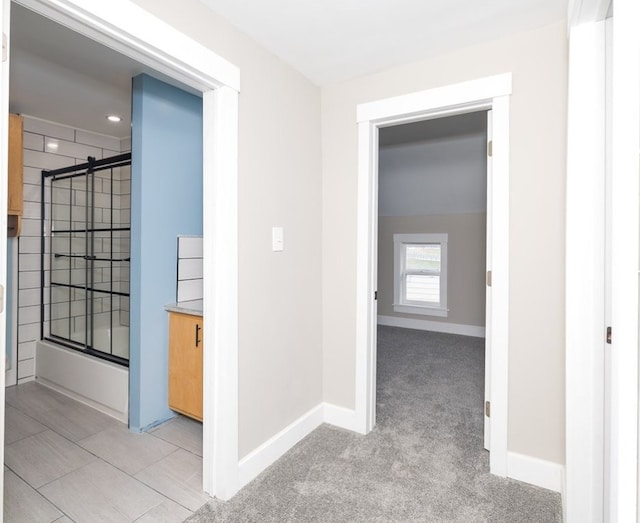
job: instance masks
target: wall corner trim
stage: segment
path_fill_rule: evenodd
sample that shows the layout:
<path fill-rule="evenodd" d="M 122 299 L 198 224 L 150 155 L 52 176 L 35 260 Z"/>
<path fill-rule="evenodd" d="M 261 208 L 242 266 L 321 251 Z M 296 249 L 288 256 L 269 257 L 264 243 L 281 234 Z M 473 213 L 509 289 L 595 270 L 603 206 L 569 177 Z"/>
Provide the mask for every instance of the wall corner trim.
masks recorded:
<path fill-rule="evenodd" d="M 560 493 L 563 492 L 564 465 L 509 451 L 507 454 L 507 477 Z"/>
<path fill-rule="evenodd" d="M 567 518 L 567 497 L 566 493 L 567 491 L 566 470 L 566 466 L 563 466 L 561 472 L 561 491 L 560 489 L 562 508 L 562 513 L 563 519 L 561 520 L 565 522 L 569 521 Z"/>
<path fill-rule="evenodd" d="M 420 330 L 454 334 L 468 336 L 485 338 L 485 327 L 452 323 L 392 316 L 377 315 L 377 321 L 378 325 L 390 326 Z"/>
<path fill-rule="evenodd" d="M 274 463 L 298 443 L 322 424 L 326 423 L 347 430 L 358 432 L 356 415 L 354 410 L 327 403 L 320 403 L 305 413 L 289 425 L 240 460 L 238 466 L 240 488 L 244 487 L 268 467 Z"/>
<path fill-rule="evenodd" d="M 266 441 L 239 461 L 238 466 L 240 489 L 246 485 L 272 464 L 323 423 L 323 405 L 319 404 L 308 411 L 278 433 Z"/>
<path fill-rule="evenodd" d="M 355 410 L 324 402 L 323 407 L 323 417 L 325 423 L 344 429 L 360 433 Z"/>

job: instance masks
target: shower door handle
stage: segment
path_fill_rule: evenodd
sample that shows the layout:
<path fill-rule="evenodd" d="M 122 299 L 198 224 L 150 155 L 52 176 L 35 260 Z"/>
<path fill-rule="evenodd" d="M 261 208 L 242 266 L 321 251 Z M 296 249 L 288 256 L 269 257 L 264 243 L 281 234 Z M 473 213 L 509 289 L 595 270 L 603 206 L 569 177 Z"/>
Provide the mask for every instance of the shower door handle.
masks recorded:
<path fill-rule="evenodd" d="M 199 337 L 199 335 L 201 328 L 198 323 L 195 326 L 195 347 L 197 348 L 199 344 L 201 341 Z"/>

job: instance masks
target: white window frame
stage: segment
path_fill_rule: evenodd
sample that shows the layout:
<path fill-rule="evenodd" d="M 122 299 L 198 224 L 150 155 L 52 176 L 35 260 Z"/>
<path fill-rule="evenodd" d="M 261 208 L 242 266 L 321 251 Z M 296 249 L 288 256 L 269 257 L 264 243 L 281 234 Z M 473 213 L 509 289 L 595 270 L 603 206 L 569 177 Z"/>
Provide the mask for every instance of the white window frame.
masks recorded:
<path fill-rule="evenodd" d="M 402 313 L 447 317 L 449 310 L 447 306 L 447 272 L 448 252 L 447 254 L 448 234 L 436 234 L 430 233 L 414 234 L 395 233 L 393 237 L 394 241 L 394 297 L 393 308 L 395 312 Z M 412 244 L 439 244 L 441 249 L 441 265 L 439 273 L 432 271 L 416 271 L 415 274 L 438 274 L 440 278 L 440 300 L 438 305 L 426 305 L 419 302 L 406 300 L 406 292 L 405 277 L 407 273 L 405 266 L 406 253 L 406 246 Z"/>

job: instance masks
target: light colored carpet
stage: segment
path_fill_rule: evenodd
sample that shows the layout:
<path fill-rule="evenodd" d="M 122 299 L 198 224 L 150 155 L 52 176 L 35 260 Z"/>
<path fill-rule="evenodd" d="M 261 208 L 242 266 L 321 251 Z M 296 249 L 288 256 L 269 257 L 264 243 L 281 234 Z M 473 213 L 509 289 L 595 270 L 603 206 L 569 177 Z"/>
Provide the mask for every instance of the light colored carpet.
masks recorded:
<path fill-rule="evenodd" d="M 484 339 L 385 327 L 380 327 L 378 349 L 378 399 L 377 426 L 368 436 L 362 436 L 326 425 L 321 426 L 228 502 L 213 502 L 202 507 L 187 521 L 194 522 L 518 522 L 556 523 L 561 521 L 561 500 L 557 493 L 489 475 L 488 452 L 483 449 L 483 419 Z"/>

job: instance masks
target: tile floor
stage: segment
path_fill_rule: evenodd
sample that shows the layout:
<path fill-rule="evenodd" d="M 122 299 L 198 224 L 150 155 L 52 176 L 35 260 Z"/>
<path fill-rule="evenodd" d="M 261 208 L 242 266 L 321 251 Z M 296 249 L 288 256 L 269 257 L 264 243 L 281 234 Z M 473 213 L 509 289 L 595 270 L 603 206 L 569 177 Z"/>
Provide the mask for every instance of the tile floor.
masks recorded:
<path fill-rule="evenodd" d="M 209 499 L 202 491 L 202 424 L 180 416 L 144 434 L 133 434 L 124 424 L 33 381 L 6 389 L 5 450 L 4 482 L 5 486 L 4 519 L 5 523 L 94 522 L 181 522 Z"/>

